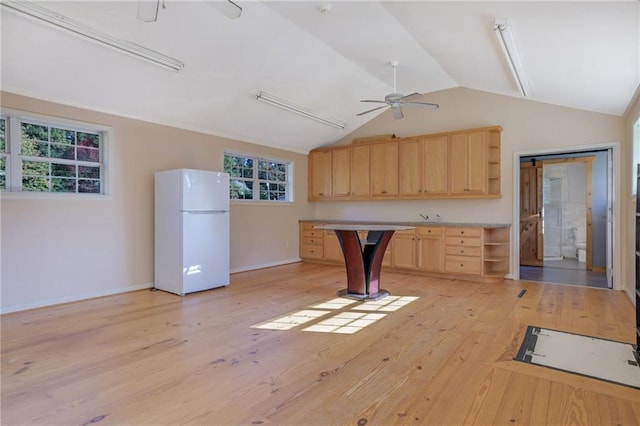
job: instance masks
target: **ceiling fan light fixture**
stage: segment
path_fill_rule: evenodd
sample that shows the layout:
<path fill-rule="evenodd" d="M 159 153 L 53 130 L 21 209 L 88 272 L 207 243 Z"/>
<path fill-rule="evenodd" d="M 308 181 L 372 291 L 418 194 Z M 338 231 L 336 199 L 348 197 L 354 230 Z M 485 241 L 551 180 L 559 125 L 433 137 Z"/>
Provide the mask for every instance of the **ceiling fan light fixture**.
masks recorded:
<path fill-rule="evenodd" d="M 55 12 L 27 1 L 2 1 L 2 6 L 7 8 L 12 11 L 20 13 L 29 17 L 51 25 L 58 29 L 66 30 L 76 35 L 100 44 L 118 51 L 169 69 L 178 72 L 184 68 L 183 62 L 160 53 L 128 41 L 121 40 L 101 32 L 95 30 L 81 23 Z"/>
<path fill-rule="evenodd" d="M 496 18 L 494 24 L 493 28 L 497 36 L 514 78 L 519 89 L 523 97 L 527 97 L 531 95 L 532 91 L 524 69 L 509 22 L 506 18 Z"/>
<path fill-rule="evenodd" d="M 288 101 L 270 94 L 263 91 L 257 91 L 256 99 L 263 102 L 297 114 L 302 116 L 319 122 L 336 128 L 343 129 L 345 128 L 347 123 L 343 121 L 330 117 L 324 115 L 307 108 L 296 105 Z"/>

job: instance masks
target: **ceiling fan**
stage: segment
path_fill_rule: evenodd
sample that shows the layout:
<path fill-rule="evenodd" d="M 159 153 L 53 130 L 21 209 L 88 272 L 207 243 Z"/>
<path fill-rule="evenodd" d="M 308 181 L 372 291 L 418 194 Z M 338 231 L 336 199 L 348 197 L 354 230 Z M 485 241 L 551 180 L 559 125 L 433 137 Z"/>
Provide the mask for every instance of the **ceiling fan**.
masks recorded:
<path fill-rule="evenodd" d="M 396 72 L 399 62 L 397 61 L 393 61 L 389 63 L 393 69 L 393 76 L 394 80 L 393 89 L 393 93 L 386 95 L 384 100 L 361 100 L 361 102 L 376 103 L 380 103 L 387 104 L 356 114 L 359 116 L 384 108 L 391 107 L 392 112 L 395 119 L 402 119 L 403 117 L 402 106 L 411 107 L 417 107 L 429 109 L 435 109 L 440 108 L 438 104 L 422 102 L 418 102 L 415 100 L 422 98 L 422 94 L 416 92 L 406 96 L 401 93 L 398 93 L 396 87 Z"/>
<path fill-rule="evenodd" d="M 166 9 L 165 0 L 138 0 L 138 9 L 137 16 L 139 20 L 146 22 L 153 22 L 157 21 L 160 7 Z M 218 0 L 214 1 L 203 1 L 207 4 L 215 8 L 230 19 L 235 19 L 240 17 L 242 12 L 242 8 L 231 0 Z"/>

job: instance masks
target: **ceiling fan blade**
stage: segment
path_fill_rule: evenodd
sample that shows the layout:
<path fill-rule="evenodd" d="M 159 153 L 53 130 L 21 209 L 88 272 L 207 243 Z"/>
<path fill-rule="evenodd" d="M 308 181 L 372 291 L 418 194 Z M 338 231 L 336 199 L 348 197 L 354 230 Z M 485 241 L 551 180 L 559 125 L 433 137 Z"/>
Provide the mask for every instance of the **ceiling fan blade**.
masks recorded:
<path fill-rule="evenodd" d="M 421 98 L 424 96 L 420 93 L 416 92 L 413 93 L 408 95 L 406 95 L 400 98 L 401 101 L 409 101 L 412 99 Z"/>
<path fill-rule="evenodd" d="M 386 107 L 387 106 L 381 106 L 356 114 L 357 116 L 361 116 L 369 113 Z"/>
<path fill-rule="evenodd" d="M 160 0 L 139 0 L 138 5 L 137 18 L 142 21 L 147 22 L 153 22 L 157 21 L 159 8 L 160 4 Z"/>
<path fill-rule="evenodd" d="M 378 103 L 386 103 L 384 104 L 388 103 L 386 101 L 374 100 L 362 100 L 360 102 Z"/>
<path fill-rule="evenodd" d="M 391 107 L 393 114 L 394 118 L 397 119 L 402 119 L 403 117 L 403 113 L 399 105 L 395 105 Z"/>
<path fill-rule="evenodd" d="M 412 107 L 417 107 L 429 109 L 435 109 L 440 108 L 438 104 L 419 102 L 404 102 L 401 104 L 406 105 Z"/>

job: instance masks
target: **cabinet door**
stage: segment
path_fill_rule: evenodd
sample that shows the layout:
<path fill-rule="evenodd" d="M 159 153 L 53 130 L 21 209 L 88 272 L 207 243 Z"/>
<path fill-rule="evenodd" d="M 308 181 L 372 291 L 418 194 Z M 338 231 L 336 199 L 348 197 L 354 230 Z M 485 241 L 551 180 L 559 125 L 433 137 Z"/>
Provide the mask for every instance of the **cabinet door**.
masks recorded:
<path fill-rule="evenodd" d="M 464 194 L 468 193 L 468 186 L 467 188 L 468 176 L 467 162 L 468 156 L 468 146 L 467 142 L 468 138 L 467 134 L 456 134 L 451 136 L 449 156 L 449 174 L 450 192 L 454 194 Z"/>
<path fill-rule="evenodd" d="M 413 196 L 422 194 L 421 177 L 422 172 L 421 143 L 419 139 L 409 139 L 399 142 L 398 149 L 399 186 L 399 194 L 405 196 Z"/>
<path fill-rule="evenodd" d="M 415 236 L 412 232 L 411 234 L 396 233 L 392 239 L 391 248 L 391 263 L 393 268 L 415 269 Z"/>
<path fill-rule="evenodd" d="M 467 150 L 468 154 L 467 164 L 468 174 L 468 180 L 467 187 L 470 193 L 475 193 L 482 194 L 486 193 L 487 187 L 487 150 L 486 145 L 485 132 L 477 132 L 468 134 L 468 146 Z"/>
<path fill-rule="evenodd" d="M 422 190 L 424 194 L 446 194 L 448 191 L 448 155 L 449 141 L 446 135 L 441 137 L 423 139 L 422 144 Z"/>
<path fill-rule="evenodd" d="M 352 197 L 362 197 L 370 195 L 370 149 L 369 145 L 361 145 L 351 147 L 351 193 Z"/>
<path fill-rule="evenodd" d="M 331 197 L 331 159 L 332 157 L 330 149 L 325 151 L 314 151 L 309 154 L 309 159 L 308 163 L 309 171 L 309 199 L 321 199 Z"/>
<path fill-rule="evenodd" d="M 485 194 L 487 190 L 487 160 L 485 131 L 462 134 L 451 135 L 450 148 L 449 169 L 450 191 L 453 194 Z"/>
<path fill-rule="evenodd" d="M 417 269 L 425 271 L 441 272 L 443 269 L 443 242 L 440 236 L 432 237 L 420 236 L 422 237 L 418 237 L 418 262 Z"/>
<path fill-rule="evenodd" d="M 398 145 L 396 141 L 375 144 L 371 145 L 370 150 L 371 193 L 375 196 L 396 196 L 398 193 Z"/>
<path fill-rule="evenodd" d="M 332 150 L 332 160 L 331 158 L 332 165 L 331 169 L 332 189 L 332 193 L 333 197 L 346 197 L 350 196 L 350 175 L 351 163 L 350 158 L 351 150 L 349 146 L 344 148 L 337 148 Z"/>
<path fill-rule="evenodd" d="M 343 253 L 336 234 L 334 231 L 330 231 L 326 230 L 324 234 L 324 260 L 343 263 L 344 259 Z"/>

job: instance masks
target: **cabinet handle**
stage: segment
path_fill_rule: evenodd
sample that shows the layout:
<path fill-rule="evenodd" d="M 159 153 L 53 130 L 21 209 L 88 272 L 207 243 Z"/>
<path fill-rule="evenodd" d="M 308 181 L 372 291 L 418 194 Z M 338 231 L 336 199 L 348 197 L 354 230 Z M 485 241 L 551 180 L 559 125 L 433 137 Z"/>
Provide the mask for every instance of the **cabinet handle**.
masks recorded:
<path fill-rule="evenodd" d="M 460 252 L 462 255 L 464 252 L 463 248 Z"/>
<path fill-rule="evenodd" d="M 386 194 L 387 192 L 388 191 L 384 190 L 383 189 L 382 194 Z"/>
<path fill-rule="evenodd" d="M 464 267 L 464 264 L 460 264 L 460 267 Z"/>
<path fill-rule="evenodd" d="M 323 193 L 319 193 L 320 197 L 321 196 L 325 195 Z"/>
<path fill-rule="evenodd" d="M 461 240 L 460 243 L 463 244 L 464 244 L 464 240 Z"/>
<path fill-rule="evenodd" d="M 461 235 L 465 234 L 464 233 L 464 231 L 461 231 Z"/>

